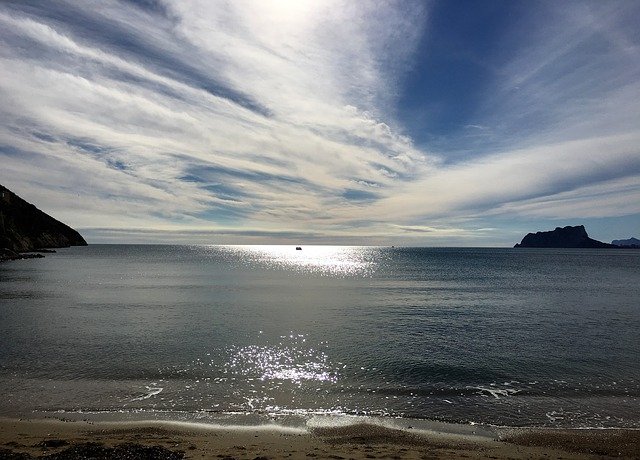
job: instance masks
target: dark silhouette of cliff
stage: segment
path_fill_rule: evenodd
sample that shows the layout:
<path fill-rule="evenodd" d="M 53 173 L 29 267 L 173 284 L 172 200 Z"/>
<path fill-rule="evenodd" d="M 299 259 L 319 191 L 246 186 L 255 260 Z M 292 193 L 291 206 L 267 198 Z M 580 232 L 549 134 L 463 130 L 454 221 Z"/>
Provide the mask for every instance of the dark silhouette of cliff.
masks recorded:
<path fill-rule="evenodd" d="M 523 238 L 521 243 L 515 245 L 516 248 L 522 247 L 529 248 L 615 248 L 616 246 L 589 238 L 584 226 L 567 226 L 563 228 L 557 227 L 555 230 L 528 234 Z"/>
<path fill-rule="evenodd" d="M 50 248 L 88 245 L 82 236 L 75 230 L 41 211 L 0 184 L 0 257 L 4 254 L 6 258 L 14 258 L 11 253 L 27 252 L 45 248 Z"/>

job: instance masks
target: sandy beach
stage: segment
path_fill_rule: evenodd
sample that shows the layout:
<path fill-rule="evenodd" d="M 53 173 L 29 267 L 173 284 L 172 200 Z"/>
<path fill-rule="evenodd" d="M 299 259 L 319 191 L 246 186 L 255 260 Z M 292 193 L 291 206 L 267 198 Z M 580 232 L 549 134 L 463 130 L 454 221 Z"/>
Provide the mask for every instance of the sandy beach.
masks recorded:
<path fill-rule="evenodd" d="M 0 459 L 50 458 L 55 459 L 92 458 L 142 458 L 165 459 L 181 458 L 200 459 L 261 459 L 296 458 L 341 459 L 403 458 L 412 459 L 456 458 L 543 458 L 570 459 L 615 457 L 622 458 L 638 458 L 640 451 L 640 430 L 544 430 L 518 429 L 504 430 L 494 439 L 478 436 L 423 431 L 399 430 L 368 424 L 360 424 L 328 428 L 317 428 L 309 430 L 268 426 L 256 427 L 227 427 L 168 422 L 65 422 L 57 420 L 26 420 L 4 419 L 0 421 Z"/>

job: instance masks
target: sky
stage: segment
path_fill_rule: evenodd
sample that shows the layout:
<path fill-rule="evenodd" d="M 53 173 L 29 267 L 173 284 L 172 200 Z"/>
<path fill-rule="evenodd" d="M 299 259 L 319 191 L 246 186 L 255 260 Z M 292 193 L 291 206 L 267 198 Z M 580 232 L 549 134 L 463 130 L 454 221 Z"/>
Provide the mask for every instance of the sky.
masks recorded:
<path fill-rule="evenodd" d="M 51 215 L 79 230 L 89 243 L 302 244 L 450 246 L 512 246 L 528 232 L 584 224 L 591 237 L 605 241 L 640 235 L 640 27 L 640 1 L 533 1 L 206 0 L 93 0 L 79 1 L 2 0 L 0 12 L 0 183 Z"/>

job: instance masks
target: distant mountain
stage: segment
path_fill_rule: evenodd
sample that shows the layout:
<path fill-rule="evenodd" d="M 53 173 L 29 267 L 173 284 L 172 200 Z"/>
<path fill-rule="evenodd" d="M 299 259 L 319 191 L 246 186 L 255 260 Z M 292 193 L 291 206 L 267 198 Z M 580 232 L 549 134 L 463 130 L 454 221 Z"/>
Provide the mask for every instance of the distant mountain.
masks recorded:
<path fill-rule="evenodd" d="M 0 249 L 2 253 L 0 257 L 9 258 L 14 258 L 13 253 L 34 251 L 38 249 L 88 245 L 82 236 L 75 230 L 38 209 L 33 205 L 27 202 L 0 184 Z"/>
<path fill-rule="evenodd" d="M 640 248 L 640 240 L 637 239 L 633 237 L 632 237 L 628 239 L 618 240 L 613 240 L 611 244 L 616 246 L 623 247 L 636 248 Z"/>
<path fill-rule="evenodd" d="M 589 238 L 584 226 L 567 226 L 563 228 L 558 227 L 554 230 L 527 234 L 520 243 L 513 246 L 517 248 L 523 247 L 526 248 L 615 248 L 616 246 Z"/>

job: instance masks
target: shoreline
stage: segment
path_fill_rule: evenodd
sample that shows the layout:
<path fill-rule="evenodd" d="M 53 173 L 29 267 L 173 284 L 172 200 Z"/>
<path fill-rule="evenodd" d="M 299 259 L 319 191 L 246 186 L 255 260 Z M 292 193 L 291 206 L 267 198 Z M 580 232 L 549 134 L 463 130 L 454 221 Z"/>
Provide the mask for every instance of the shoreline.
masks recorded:
<path fill-rule="evenodd" d="M 136 458 L 233 458 L 237 459 L 276 458 L 407 458 L 411 459 L 432 458 L 533 458 L 550 457 L 562 459 L 601 458 L 605 457 L 637 458 L 640 447 L 640 429 L 559 429 L 537 428 L 498 428 L 494 437 L 451 431 L 395 428 L 361 420 L 351 420 L 349 424 L 300 427 L 277 425 L 216 425 L 200 423 L 154 420 L 128 421 L 76 421 L 53 419 L 22 419 L 0 418 L 0 458 L 36 458 L 57 454 L 57 458 L 79 458 L 83 449 L 92 449 L 118 456 L 132 455 Z"/>

